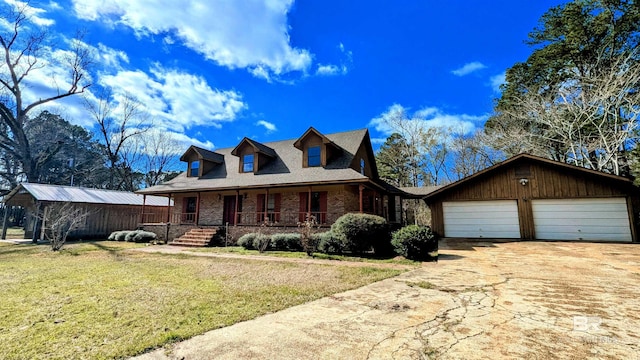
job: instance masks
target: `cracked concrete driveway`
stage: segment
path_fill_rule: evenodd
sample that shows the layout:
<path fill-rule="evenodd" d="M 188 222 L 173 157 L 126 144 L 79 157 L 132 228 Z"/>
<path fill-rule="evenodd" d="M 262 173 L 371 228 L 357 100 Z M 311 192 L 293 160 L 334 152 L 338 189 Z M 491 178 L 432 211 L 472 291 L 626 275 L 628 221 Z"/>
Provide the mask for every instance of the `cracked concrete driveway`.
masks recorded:
<path fill-rule="evenodd" d="M 549 359 L 640 359 L 640 245 L 547 242 L 484 243 L 480 242 L 446 241 L 441 243 L 439 263 L 427 263 L 422 268 L 380 282 L 210 332 L 139 357 L 139 359 L 457 359 Z"/>

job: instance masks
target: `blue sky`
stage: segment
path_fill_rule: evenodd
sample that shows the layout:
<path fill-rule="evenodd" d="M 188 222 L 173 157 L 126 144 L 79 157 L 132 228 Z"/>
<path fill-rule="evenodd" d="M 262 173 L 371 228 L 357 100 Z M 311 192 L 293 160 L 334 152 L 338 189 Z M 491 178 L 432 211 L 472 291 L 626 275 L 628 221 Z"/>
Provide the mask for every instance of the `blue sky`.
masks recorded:
<path fill-rule="evenodd" d="M 563 1 L 538 0 L 534 1 L 491 0 L 483 1 L 381 1 L 310 0 L 294 2 L 289 0 L 107 0 L 67 0 L 54 2 L 29 2 L 33 22 L 45 27 L 56 37 L 61 54 L 76 29 L 86 29 L 85 41 L 92 49 L 97 62 L 90 68 L 92 84 L 85 97 L 92 102 L 101 87 L 109 88 L 117 98 L 126 92 L 139 99 L 159 130 L 175 134 L 187 146 L 191 144 L 212 148 L 234 147 L 244 135 L 260 142 L 296 138 L 312 125 L 324 134 L 368 127 L 377 145 L 387 137 L 388 129 L 379 122 L 390 111 L 401 109 L 424 120 L 426 124 L 459 126 L 468 132 L 481 128 L 490 113 L 505 71 L 516 62 L 525 60 L 532 51 L 524 42 L 544 12 Z M 92 122 L 78 98 L 62 101 L 45 109 L 60 113 L 71 122 L 91 128 Z M 50 91 L 50 74 L 60 72 L 53 68 L 32 74 L 30 96 L 37 97 Z M 1 0 L 10 6 L 21 5 L 17 0 Z"/>

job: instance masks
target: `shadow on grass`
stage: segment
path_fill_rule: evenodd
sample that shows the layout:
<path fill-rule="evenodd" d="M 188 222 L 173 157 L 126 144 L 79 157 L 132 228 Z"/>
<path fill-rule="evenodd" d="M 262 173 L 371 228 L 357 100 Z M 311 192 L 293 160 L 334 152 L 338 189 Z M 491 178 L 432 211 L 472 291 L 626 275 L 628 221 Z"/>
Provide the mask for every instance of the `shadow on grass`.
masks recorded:
<path fill-rule="evenodd" d="M 25 254 L 30 254 L 39 252 L 43 251 L 41 247 L 37 247 L 36 244 L 16 244 L 12 246 L 6 246 L 0 247 L 0 256 L 5 255 L 9 255 L 18 253 Z"/>

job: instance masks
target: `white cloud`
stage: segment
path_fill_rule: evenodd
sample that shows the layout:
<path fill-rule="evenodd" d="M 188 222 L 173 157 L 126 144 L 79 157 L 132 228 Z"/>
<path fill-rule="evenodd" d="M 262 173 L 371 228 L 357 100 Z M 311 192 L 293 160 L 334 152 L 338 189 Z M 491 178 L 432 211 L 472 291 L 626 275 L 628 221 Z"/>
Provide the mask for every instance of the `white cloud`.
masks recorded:
<path fill-rule="evenodd" d="M 169 36 L 220 65 L 232 68 L 245 68 L 257 76 L 267 78 L 297 71 L 305 74 L 312 62 L 312 55 L 306 50 L 292 47 L 288 33 L 287 14 L 293 4 L 293 0 L 197 0 L 193 1 L 163 0 L 113 0 L 106 2 L 99 0 L 73 0 L 74 10 L 78 18 L 128 26 L 140 36 L 155 35 Z"/>
<path fill-rule="evenodd" d="M 25 2 L 17 0 L 2 0 L 7 4 L 12 7 L 14 11 L 20 11 L 24 13 L 31 22 L 39 26 L 50 26 L 55 24 L 55 20 L 40 16 L 48 11 L 44 9 L 30 6 L 28 2 Z M 6 23 L 6 19 L 2 22 Z M 56 5 L 56 3 L 51 3 Z"/>
<path fill-rule="evenodd" d="M 393 119 L 406 119 L 419 128 L 429 129 L 430 128 L 448 128 L 454 133 L 460 135 L 468 134 L 474 132 L 477 126 L 487 120 L 487 115 L 448 114 L 438 108 L 434 107 L 424 108 L 411 114 L 409 113 L 409 109 L 398 104 L 394 104 L 388 108 L 386 112 L 371 120 L 368 126 L 373 127 L 385 136 L 389 136 L 394 132 L 400 132 L 402 135 L 402 130 L 398 129 L 393 126 Z"/>
<path fill-rule="evenodd" d="M 451 71 L 453 75 L 460 76 L 464 76 L 479 70 L 486 68 L 486 66 L 480 62 L 475 61 L 475 62 L 468 63 L 459 68 L 452 71 Z"/>
<path fill-rule="evenodd" d="M 180 145 L 181 152 L 179 154 L 181 155 L 189 146 L 194 145 L 202 148 L 211 149 L 215 147 L 213 143 L 209 140 L 205 141 L 202 141 L 195 138 L 190 137 L 183 133 L 172 132 L 171 137 L 177 141 Z"/>
<path fill-rule="evenodd" d="M 506 83 L 506 72 L 503 72 L 503 73 L 493 76 L 490 79 L 490 84 L 494 92 L 498 93 L 502 93 L 501 92 L 500 86 L 505 83 Z"/>
<path fill-rule="evenodd" d="M 318 64 L 315 75 L 323 76 L 346 75 L 348 72 L 350 67 L 353 62 L 353 56 L 352 51 L 346 50 L 346 49 L 343 43 L 339 43 L 337 47 L 342 55 L 343 58 L 340 65 L 330 64 Z"/>
<path fill-rule="evenodd" d="M 342 66 L 340 67 L 332 64 L 326 65 L 319 64 L 317 69 L 316 71 L 316 75 L 327 76 L 329 76 L 341 74 L 346 74 L 347 70 L 346 66 Z"/>
<path fill-rule="evenodd" d="M 129 59 L 127 54 L 123 51 L 114 49 L 107 46 L 99 42 L 96 48 L 95 47 L 93 52 L 95 55 L 97 61 L 103 66 L 107 68 L 115 69 L 119 69 L 122 67 L 122 63 L 129 63 Z"/>
<path fill-rule="evenodd" d="M 271 133 L 277 131 L 277 128 L 275 124 L 268 122 L 264 120 L 259 120 L 256 124 L 257 126 L 261 126 L 265 128 L 267 131 L 267 133 Z"/>
<path fill-rule="evenodd" d="M 101 85 L 111 88 L 116 98 L 128 93 L 145 106 L 145 110 L 163 127 L 180 132 L 193 126 L 210 126 L 220 128 L 222 123 L 234 121 L 239 113 L 247 107 L 240 94 L 234 91 L 213 89 L 209 86 L 204 78 L 175 69 L 166 69 L 160 66 L 156 66 L 151 69 L 149 74 L 139 70 L 133 71 L 120 71 L 113 75 L 103 75 L 100 80 Z"/>

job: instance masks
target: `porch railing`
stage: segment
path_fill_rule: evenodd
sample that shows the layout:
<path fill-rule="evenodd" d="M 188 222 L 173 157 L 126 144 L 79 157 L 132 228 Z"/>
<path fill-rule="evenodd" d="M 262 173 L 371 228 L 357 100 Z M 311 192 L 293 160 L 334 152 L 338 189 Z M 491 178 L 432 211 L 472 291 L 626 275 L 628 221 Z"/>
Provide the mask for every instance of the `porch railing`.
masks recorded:
<path fill-rule="evenodd" d="M 296 225 L 299 223 L 304 222 L 307 218 L 307 212 L 241 212 L 237 214 L 238 218 L 238 224 L 254 225 L 255 224 L 259 225 L 265 223 L 276 225 Z M 325 224 L 331 224 L 342 214 L 325 212 L 311 212 L 310 214 L 316 223 L 320 225 Z"/>
<path fill-rule="evenodd" d="M 307 218 L 307 212 L 238 212 L 236 215 L 236 225 L 260 225 L 266 222 L 270 225 L 277 225 L 296 226 Z M 318 225 L 330 225 L 343 213 L 325 212 L 311 212 L 310 214 Z M 196 224 L 196 213 L 171 213 L 168 218 L 171 224 Z M 163 213 L 143 213 L 141 217 L 141 222 L 149 224 L 158 223 L 167 223 L 167 216 L 166 211 Z M 212 219 L 204 219 L 200 218 L 200 222 L 205 221 L 210 223 Z"/>

